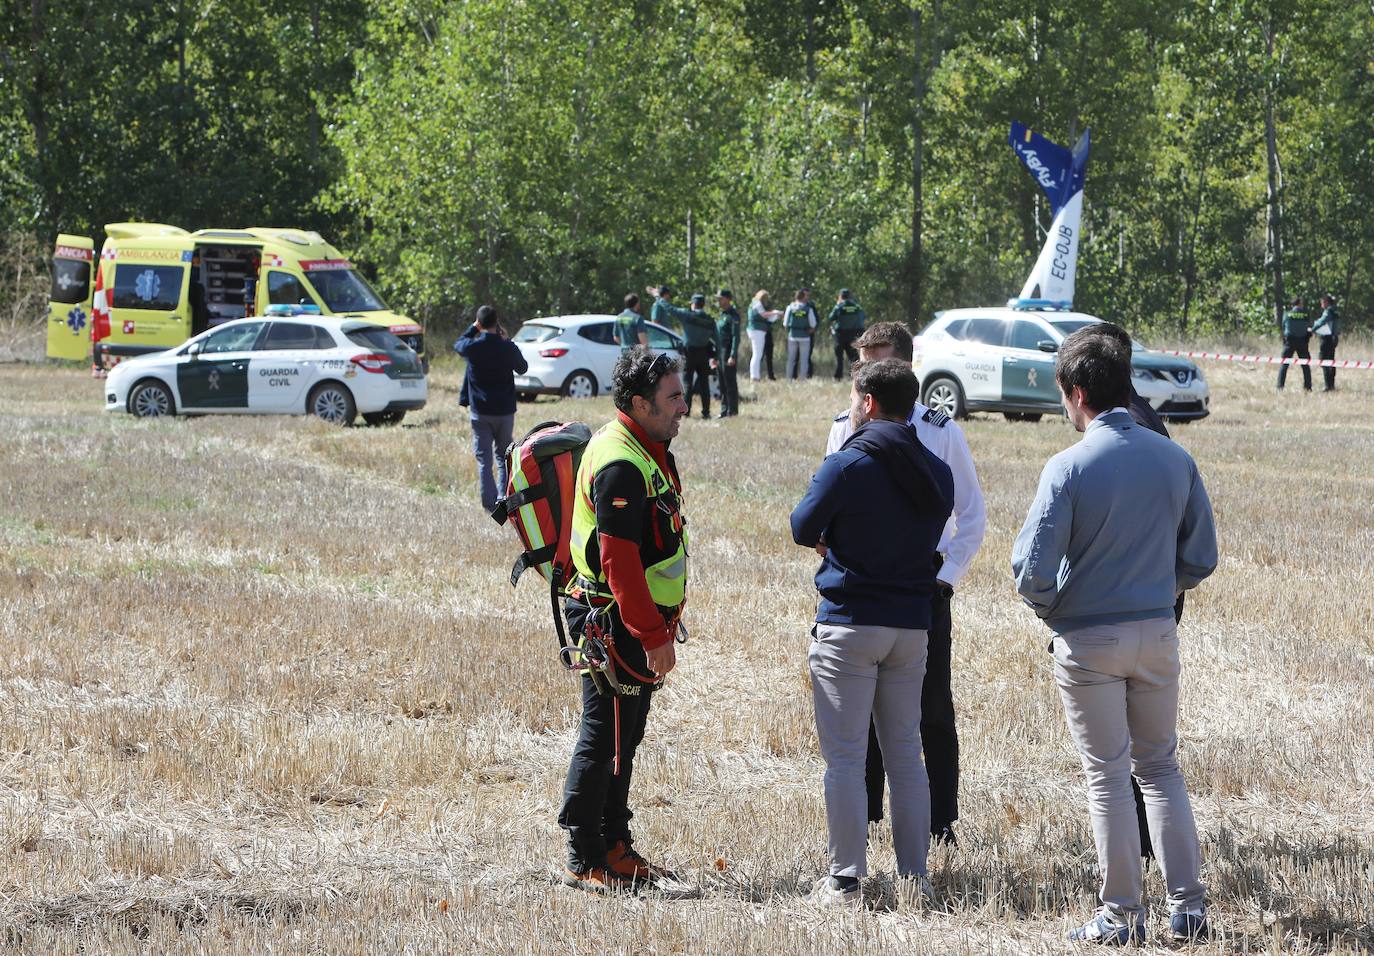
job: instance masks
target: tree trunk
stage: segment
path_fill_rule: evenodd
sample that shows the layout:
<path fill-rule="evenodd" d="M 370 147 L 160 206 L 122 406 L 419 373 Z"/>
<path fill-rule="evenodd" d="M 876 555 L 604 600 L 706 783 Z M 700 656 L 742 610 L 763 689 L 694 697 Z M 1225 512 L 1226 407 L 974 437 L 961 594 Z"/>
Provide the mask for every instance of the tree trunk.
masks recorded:
<path fill-rule="evenodd" d="M 911 117 L 912 137 L 911 178 L 912 186 L 911 233 L 907 267 L 907 317 L 921 325 L 923 291 L 923 134 L 923 105 L 925 93 L 925 74 L 922 63 L 923 29 L 922 13 L 918 5 L 913 4 L 911 15 L 913 50 L 913 104 Z"/>
<path fill-rule="evenodd" d="M 1196 287 L 1196 248 L 1197 238 L 1200 227 L 1200 215 L 1204 200 L 1207 168 L 1205 164 L 1199 172 L 1199 179 L 1197 191 L 1192 210 L 1192 222 L 1184 264 L 1184 273 L 1185 285 L 1180 326 L 1180 332 L 1186 335 L 1190 317 L 1190 310 Z"/>
<path fill-rule="evenodd" d="M 56 196 L 49 176 L 48 143 L 48 125 L 46 109 L 49 86 L 46 64 L 47 48 L 45 41 L 46 0 L 31 0 L 30 41 L 33 60 L 33 80 L 27 110 L 34 137 L 35 153 L 35 181 L 41 196 L 40 221 L 55 232 L 62 213 L 56 207 Z"/>
<path fill-rule="evenodd" d="M 1264 98 L 1265 116 L 1265 137 L 1267 168 L 1267 238 L 1269 266 L 1271 271 L 1275 324 L 1281 327 L 1286 303 L 1284 285 L 1282 197 L 1283 183 L 1276 134 L 1275 107 L 1277 78 L 1274 73 L 1278 66 L 1274 63 L 1274 27 L 1272 17 L 1265 25 L 1265 39 L 1268 73 L 1266 77 Z"/>
<path fill-rule="evenodd" d="M 314 88 L 318 91 L 321 87 L 321 78 L 323 74 L 321 61 L 322 57 L 320 21 L 320 0 L 314 0 L 311 5 L 310 18 L 313 50 L 312 69 L 315 79 Z M 311 149 L 311 164 L 315 164 L 320 152 L 321 120 L 316 102 L 312 96 L 309 103 L 308 126 Z"/>
<path fill-rule="evenodd" d="M 686 256 L 686 269 L 685 274 L 687 283 L 693 282 L 695 259 L 696 235 L 693 212 L 689 207 L 687 211 L 686 228 L 687 243 Z"/>

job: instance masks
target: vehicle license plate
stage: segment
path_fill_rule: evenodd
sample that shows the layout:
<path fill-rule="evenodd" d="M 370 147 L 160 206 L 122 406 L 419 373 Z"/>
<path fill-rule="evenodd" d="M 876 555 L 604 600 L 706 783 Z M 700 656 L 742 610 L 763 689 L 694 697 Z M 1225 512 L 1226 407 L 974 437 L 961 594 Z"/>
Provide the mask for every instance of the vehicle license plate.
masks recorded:
<path fill-rule="evenodd" d="M 1171 394 L 1171 401 L 1177 403 L 1185 403 L 1197 401 L 1197 397 L 1192 394 L 1184 392 L 1176 392 Z"/>
<path fill-rule="evenodd" d="M 402 388 L 413 389 L 418 387 L 418 380 L 401 380 L 400 384 Z"/>

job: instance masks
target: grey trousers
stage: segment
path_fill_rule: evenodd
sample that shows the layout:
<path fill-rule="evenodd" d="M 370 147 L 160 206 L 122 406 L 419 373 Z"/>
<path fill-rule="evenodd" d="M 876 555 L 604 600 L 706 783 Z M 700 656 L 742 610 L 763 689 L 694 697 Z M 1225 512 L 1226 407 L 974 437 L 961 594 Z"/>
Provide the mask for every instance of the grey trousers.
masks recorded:
<path fill-rule="evenodd" d="M 818 738 L 826 767 L 824 782 L 832 876 L 866 877 L 867 795 L 865 775 L 870 718 L 876 727 L 890 788 L 892 832 L 899 876 L 925 876 L 929 842 L 930 798 L 928 781 L 921 757 L 921 691 L 926 667 L 927 631 L 914 629 L 817 623 L 809 655 Z"/>
<path fill-rule="evenodd" d="M 494 508 L 497 498 L 505 493 L 508 476 L 505 453 L 512 440 L 515 415 L 494 415 L 471 413 L 470 420 L 472 430 L 474 455 L 477 460 L 479 489 L 483 508 L 489 512 Z"/>
<path fill-rule="evenodd" d="M 807 378 L 809 373 L 810 353 L 812 344 L 810 339 L 796 339 L 788 338 L 787 346 L 786 374 L 789 379 L 798 378 L 798 370 L 802 379 Z"/>
<path fill-rule="evenodd" d="M 1054 669 L 1069 728 L 1085 770 L 1089 810 L 1097 849 L 1104 911 L 1113 922 L 1130 925 L 1144 920 L 1139 828 L 1129 780 L 1135 776 L 1144 796 L 1149 832 L 1164 878 L 1170 912 L 1202 910 L 1205 892 L 1200 880 L 1200 849 L 1194 818 L 1176 755 L 1179 663 L 1176 623 L 1171 616 L 1145 621 L 1091 627 L 1060 634 L 1053 641 Z"/>

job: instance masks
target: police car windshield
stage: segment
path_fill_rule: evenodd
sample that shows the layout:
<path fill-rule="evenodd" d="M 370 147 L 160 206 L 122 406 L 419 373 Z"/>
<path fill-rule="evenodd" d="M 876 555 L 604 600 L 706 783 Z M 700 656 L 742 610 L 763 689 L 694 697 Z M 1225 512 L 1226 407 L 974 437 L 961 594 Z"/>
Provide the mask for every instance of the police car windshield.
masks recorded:
<path fill-rule="evenodd" d="M 1052 327 L 1066 337 L 1070 334 L 1090 325 L 1098 324 L 1090 320 L 1059 320 L 1061 321 L 1050 321 Z M 1145 347 L 1138 342 L 1132 339 L 1132 345 L 1133 351 L 1144 351 Z"/>
<path fill-rule="evenodd" d="M 361 275 L 353 269 L 320 269 L 307 272 L 307 280 L 313 287 L 330 312 L 341 313 L 381 311 L 386 309 L 386 305 Z"/>

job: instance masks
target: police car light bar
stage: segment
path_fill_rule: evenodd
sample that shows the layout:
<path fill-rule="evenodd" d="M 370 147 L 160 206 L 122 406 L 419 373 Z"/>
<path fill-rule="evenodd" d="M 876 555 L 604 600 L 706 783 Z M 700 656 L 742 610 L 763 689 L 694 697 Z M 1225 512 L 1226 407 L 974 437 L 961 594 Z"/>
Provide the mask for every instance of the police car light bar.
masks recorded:
<path fill-rule="evenodd" d="M 1007 307 L 1015 310 L 1026 311 L 1072 311 L 1072 302 L 1064 301 L 1030 298 L 1014 298 L 1007 301 Z"/>

